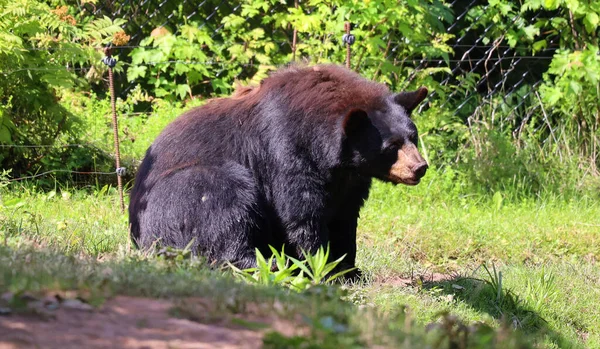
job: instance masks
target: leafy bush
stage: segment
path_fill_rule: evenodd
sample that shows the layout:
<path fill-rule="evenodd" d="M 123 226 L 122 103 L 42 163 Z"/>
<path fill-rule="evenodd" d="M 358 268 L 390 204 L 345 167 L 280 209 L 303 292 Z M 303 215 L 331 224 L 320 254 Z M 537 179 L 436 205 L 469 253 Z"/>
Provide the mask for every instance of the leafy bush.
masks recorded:
<path fill-rule="evenodd" d="M 147 84 L 152 86 L 155 97 L 177 98 L 182 99 L 193 97 L 193 92 L 200 93 L 208 78 L 216 75 L 215 67 L 209 63 L 209 58 L 203 51 L 204 46 L 210 49 L 215 46 L 207 30 L 201 30 L 196 22 L 181 26 L 181 35 L 174 35 L 164 28 L 145 39 L 139 44 L 143 46 L 132 51 L 132 65 L 127 72 L 127 77 L 129 81 L 144 79 Z"/>
<path fill-rule="evenodd" d="M 141 42 L 142 47 L 134 49 L 131 53 L 131 65 L 128 69 L 128 80 L 138 82 L 155 96 L 171 99 L 184 99 L 199 95 L 227 94 L 231 92 L 235 79 L 255 84 L 278 66 L 291 62 L 293 57 L 291 45 L 293 28 L 298 30 L 298 43 L 296 49 L 296 58 L 314 63 L 344 62 L 346 49 L 340 40 L 345 20 L 356 24 L 352 31 L 357 40 L 353 47 L 352 67 L 366 76 L 389 84 L 396 89 L 404 88 L 407 83 L 402 84 L 398 77 L 413 73 L 413 65 L 405 62 L 414 58 L 435 57 L 448 60 L 451 49 L 447 44 L 450 36 L 444 32 L 443 21 L 450 21 L 452 17 L 447 7 L 441 2 L 411 1 L 399 7 L 396 1 L 338 1 L 326 2 L 311 0 L 296 8 L 274 0 L 264 0 L 256 1 L 244 0 L 241 5 L 241 11 L 224 16 L 221 23 L 223 27 L 216 38 L 209 28 L 193 22 L 187 23 L 184 16 L 180 14 L 183 23 L 174 33 L 161 26 Z M 432 74 L 448 69 L 427 68 L 419 72 L 419 82 L 431 85 L 435 84 Z M 395 48 L 394 57 L 405 57 L 403 61 L 389 59 L 392 44 Z"/>
<path fill-rule="evenodd" d="M 473 6 L 469 1 L 457 1 L 453 7 L 443 1 L 347 1 L 301 1 L 298 7 L 276 0 L 242 1 L 235 7 L 213 7 L 190 9 L 187 4 L 164 3 L 171 29 L 154 15 L 132 40 L 142 45 L 123 55 L 117 69 L 126 68 L 127 81 L 138 84 L 124 100 L 117 100 L 122 119 L 123 153 L 128 162 L 139 160 L 156 134 L 184 108 L 202 103 L 207 98 L 231 93 L 236 80 L 255 84 L 272 70 L 295 59 L 312 63 L 344 62 L 346 50 L 340 39 L 345 21 L 353 24 L 352 68 L 368 78 L 388 84 L 394 91 L 425 85 L 436 93 L 415 116 L 420 132 L 420 148 L 434 168 L 453 168 L 460 187 L 487 193 L 513 187 L 527 195 L 543 190 L 574 191 L 598 182 L 599 100 L 598 18 L 600 11 L 597 2 L 528 0 L 521 3 L 503 0 L 476 3 L 465 16 L 453 14 L 463 4 Z M 87 98 L 65 89 L 90 90 L 87 81 L 98 82 L 105 70 L 99 63 L 101 53 L 93 48 L 126 36 L 119 28 L 138 29 L 139 23 L 114 22 L 61 6 L 54 10 L 46 3 L 24 0 L 14 3 L 1 0 L 3 21 L 0 25 L 0 68 L 8 78 L 0 82 L 0 122 L 0 143 L 29 145 L 57 145 L 93 139 L 95 147 L 0 148 L 0 161 L 17 175 L 42 169 L 97 167 L 112 151 L 107 101 L 99 88 Z M 548 63 L 510 67 L 498 60 L 488 73 L 488 62 L 467 72 L 449 71 L 450 60 L 464 57 L 459 44 L 454 53 L 450 46 L 460 36 L 462 44 L 480 43 L 497 48 L 508 45 L 517 56 L 544 55 Z M 503 81 L 506 87 L 489 83 L 497 73 L 515 68 L 515 75 L 530 69 L 537 78 L 545 73 L 542 85 L 524 79 L 520 87 L 513 90 L 515 81 Z M 133 4 L 119 7 L 130 19 L 137 10 Z M 295 55 L 291 45 L 294 29 L 298 35 Z M 25 11 L 32 16 L 18 17 L 15 11 Z M 93 6 L 87 2 L 78 8 Z M 90 71 L 78 71 L 91 65 Z M 111 11 L 110 6 L 99 11 Z"/>
<path fill-rule="evenodd" d="M 600 106 L 598 102 L 600 98 L 600 48 L 599 44 L 600 26 L 600 3 L 580 0 L 558 1 L 529 0 L 523 4 L 522 11 L 551 11 L 552 16 L 542 17 L 536 20 L 536 25 L 542 33 L 539 41 L 533 44 L 534 51 L 540 47 L 545 47 L 558 40 L 560 44 L 544 77 L 544 83 L 539 91 L 543 104 L 543 108 L 540 116 L 545 123 L 540 135 L 544 137 L 540 142 L 548 153 L 557 153 L 563 163 L 565 157 L 573 157 L 581 159 L 581 165 L 597 176 L 600 163 Z"/>
<path fill-rule="evenodd" d="M 541 89 L 541 94 L 547 108 L 552 108 L 549 114 L 543 116 L 553 122 L 547 130 L 547 140 L 551 151 L 555 149 L 560 158 L 578 156 L 584 159 L 593 174 L 599 174 L 600 158 L 600 62 L 599 48 L 596 44 L 580 51 L 559 50 L 553 59 L 547 74 L 545 82 Z"/>
<path fill-rule="evenodd" d="M 536 194 L 542 191 L 555 191 L 563 194 L 576 192 L 586 187 L 591 191 L 598 186 L 599 166 L 600 117 L 598 103 L 600 96 L 600 61 L 598 40 L 600 7 L 599 3 L 575 0 L 559 1 L 528 0 L 521 3 L 501 0 L 495 0 L 472 8 L 466 17 L 466 23 L 459 32 L 466 35 L 480 32 L 484 45 L 507 45 L 519 55 L 542 55 L 550 58 L 547 64 L 526 65 L 522 68 L 510 66 L 506 69 L 524 69 L 520 76 L 524 76 L 532 71 L 544 78 L 539 87 L 526 81 L 520 88 L 512 90 L 513 86 L 509 80 L 504 82 L 511 93 L 507 95 L 504 86 L 499 86 L 499 92 L 488 86 L 488 95 L 475 94 L 464 101 L 465 92 L 454 93 L 454 99 L 446 102 L 451 108 L 459 103 L 460 110 L 455 112 L 468 127 L 468 133 L 464 144 L 457 147 L 456 159 L 463 163 L 462 170 L 467 173 L 472 189 L 493 192 L 509 188 L 516 189 L 524 195 Z M 468 88 L 475 89 L 467 74 L 463 80 Z M 496 64 L 486 69 L 486 75 L 496 68 Z M 477 81 L 481 77 L 475 72 L 473 75 Z"/>
<path fill-rule="evenodd" d="M 80 125 L 77 118 L 60 104 L 61 89 L 85 86 L 86 82 L 76 74 L 83 66 L 99 65 L 101 54 L 94 48 L 110 41 L 113 34 L 120 32 L 121 20 L 113 21 L 107 18 L 95 19 L 84 25 L 78 23 L 71 10 L 65 6 L 53 9 L 45 2 L 33 0 L 0 1 L 0 67 L 3 77 L 0 81 L 0 144 L 10 145 L 0 148 L 0 163 L 3 168 L 11 168 L 15 176 L 28 172 L 35 172 L 45 169 L 68 169 L 89 167 L 91 162 L 90 150 L 83 148 L 67 148 L 60 145 L 66 143 L 79 143 Z"/>

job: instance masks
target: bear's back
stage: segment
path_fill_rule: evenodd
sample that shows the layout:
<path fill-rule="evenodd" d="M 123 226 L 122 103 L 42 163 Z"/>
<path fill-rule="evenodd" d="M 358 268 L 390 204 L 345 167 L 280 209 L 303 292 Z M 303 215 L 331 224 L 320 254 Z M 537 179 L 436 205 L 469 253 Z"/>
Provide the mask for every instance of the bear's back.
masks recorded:
<path fill-rule="evenodd" d="M 321 65 L 312 67 L 293 66 L 279 70 L 262 81 L 260 85 L 239 88 L 231 97 L 211 99 L 204 105 L 187 111 L 166 127 L 151 146 L 141 167 L 138 176 L 144 179 L 150 171 L 156 177 L 163 173 L 189 165 L 217 165 L 229 160 L 243 164 L 253 157 L 266 157 L 263 153 L 281 149 L 282 144 L 287 143 L 294 149 L 294 142 L 302 142 L 301 149 L 318 138 L 320 143 L 337 139 L 335 133 L 340 125 L 336 120 L 348 110 L 354 108 L 371 108 L 390 92 L 385 85 L 368 81 L 356 73 L 334 65 Z M 323 143 L 321 147 L 332 146 Z"/>

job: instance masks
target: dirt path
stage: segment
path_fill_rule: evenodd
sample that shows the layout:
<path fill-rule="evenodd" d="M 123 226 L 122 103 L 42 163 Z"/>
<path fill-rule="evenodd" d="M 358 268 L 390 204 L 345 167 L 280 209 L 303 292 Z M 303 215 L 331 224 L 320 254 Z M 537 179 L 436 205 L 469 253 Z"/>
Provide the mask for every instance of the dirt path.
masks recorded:
<path fill-rule="evenodd" d="M 16 315 L 0 316 L 0 349 L 17 348 L 59 348 L 63 349 L 78 348 L 129 348 L 168 349 L 239 348 L 261 348 L 264 331 L 247 329 L 240 326 L 235 327 L 222 324 L 205 324 L 173 317 L 168 313 L 173 307 L 172 301 L 119 296 L 107 301 L 99 310 L 88 310 L 60 308 L 54 311 L 55 317 L 48 319 L 33 315 Z M 268 323 L 268 326 L 277 328 L 286 327 L 283 322 Z"/>

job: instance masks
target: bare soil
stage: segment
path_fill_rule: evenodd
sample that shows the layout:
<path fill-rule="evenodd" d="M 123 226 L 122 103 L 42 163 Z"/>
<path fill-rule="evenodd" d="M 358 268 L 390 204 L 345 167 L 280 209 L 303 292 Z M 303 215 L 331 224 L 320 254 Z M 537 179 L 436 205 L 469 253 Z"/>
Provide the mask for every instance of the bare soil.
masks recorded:
<path fill-rule="evenodd" d="M 192 348 L 196 349 L 211 348 L 261 348 L 262 338 L 267 328 L 276 330 L 284 334 L 292 334 L 296 328 L 288 322 L 271 317 L 244 316 L 241 320 L 256 324 L 262 324 L 262 329 L 252 329 L 237 325 L 232 325 L 232 321 L 213 321 L 205 323 L 174 317 L 172 311 L 182 304 L 175 306 L 173 301 L 134 297 L 118 296 L 107 301 L 98 309 L 87 307 L 59 307 L 52 312 L 52 316 L 41 316 L 37 314 L 15 314 L 0 316 L 0 349 L 27 348 L 59 348 L 63 349 L 76 348 L 138 348 L 157 349 Z"/>

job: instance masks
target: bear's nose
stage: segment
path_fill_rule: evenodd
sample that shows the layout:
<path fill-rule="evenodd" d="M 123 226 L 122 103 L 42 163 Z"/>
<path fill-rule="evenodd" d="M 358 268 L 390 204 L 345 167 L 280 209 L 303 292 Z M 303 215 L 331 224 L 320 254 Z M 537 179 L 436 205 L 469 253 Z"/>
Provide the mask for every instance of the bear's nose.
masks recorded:
<path fill-rule="evenodd" d="M 416 178 L 420 179 L 420 178 L 424 176 L 428 168 L 428 166 L 427 162 L 423 162 L 418 164 L 413 167 L 413 172 Z"/>

